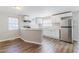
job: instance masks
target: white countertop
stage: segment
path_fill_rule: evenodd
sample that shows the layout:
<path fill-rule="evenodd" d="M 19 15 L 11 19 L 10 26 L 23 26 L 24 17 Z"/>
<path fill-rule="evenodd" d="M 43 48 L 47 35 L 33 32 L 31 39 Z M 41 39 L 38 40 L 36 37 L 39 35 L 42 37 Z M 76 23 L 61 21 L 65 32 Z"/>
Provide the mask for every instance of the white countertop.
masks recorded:
<path fill-rule="evenodd" d="M 21 28 L 21 30 L 43 30 L 40 28 Z"/>

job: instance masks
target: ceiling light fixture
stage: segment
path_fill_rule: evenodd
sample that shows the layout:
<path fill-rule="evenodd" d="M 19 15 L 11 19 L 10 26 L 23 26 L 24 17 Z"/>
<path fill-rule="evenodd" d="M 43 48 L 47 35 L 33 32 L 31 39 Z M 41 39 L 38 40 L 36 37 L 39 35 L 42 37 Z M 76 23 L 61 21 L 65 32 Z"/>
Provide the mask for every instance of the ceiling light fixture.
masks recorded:
<path fill-rule="evenodd" d="M 12 8 L 19 10 L 23 9 L 19 6 L 15 6 Z"/>
<path fill-rule="evenodd" d="M 15 8 L 19 10 L 21 10 L 21 7 L 17 6 Z"/>

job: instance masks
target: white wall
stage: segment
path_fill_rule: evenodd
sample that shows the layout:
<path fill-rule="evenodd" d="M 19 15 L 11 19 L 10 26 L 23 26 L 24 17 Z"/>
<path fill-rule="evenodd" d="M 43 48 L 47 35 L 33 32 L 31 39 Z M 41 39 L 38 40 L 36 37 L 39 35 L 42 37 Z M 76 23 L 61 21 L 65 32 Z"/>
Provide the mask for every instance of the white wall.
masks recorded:
<path fill-rule="evenodd" d="M 24 18 L 24 16 L 19 16 L 19 17 L 20 29 L 25 27 L 22 27 L 27 25 L 31 27 L 32 28 L 39 28 L 39 25 L 35 23 L 35 20 L 30 17 L 27 19 L 25 20 L 30 20 L 32 22 L 29 23 L 23 22 Z"/>
<path fill-rule="evenodd" d="M 79 41 L 79 11 L 75 11 L 77 12 L 73 12 L 73 22 L 72 23 L 73 27 L 72 31 L 73 29 L 72 33 L 73 31 L 72 36 L 73 34 L 73 40 Z"/>
<path fill-rule="evenodd" d="M 0 41 L 3 40 L 1 41 L 13 38 L 18 37 L 18 31 L 16 30 L 10 31 L 8 28 L 8 16 L 12 16 L 14 15 L 4 13 L 0 13 Z"/>

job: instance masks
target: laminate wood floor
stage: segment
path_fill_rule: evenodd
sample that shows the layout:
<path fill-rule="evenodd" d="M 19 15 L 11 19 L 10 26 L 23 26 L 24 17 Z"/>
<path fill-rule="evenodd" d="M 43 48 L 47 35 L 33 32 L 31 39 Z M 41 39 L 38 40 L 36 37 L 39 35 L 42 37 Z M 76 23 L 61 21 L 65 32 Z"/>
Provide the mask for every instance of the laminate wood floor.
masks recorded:
<path fill-rule="evenodd" d="M 42 41 L 41 45 L 36 44 L 27 42 L 25 42 L 21 39 L 19 38 L 14 40 L 10 40 L 2 42 L 0 42 L 0 53 L 70 53 L 74 52 L 73 48 L 74 50 L 74 45 L 72 44 L 61 41 L 53 39 L 51 39 L 44 37 L 42 40 Z"/>

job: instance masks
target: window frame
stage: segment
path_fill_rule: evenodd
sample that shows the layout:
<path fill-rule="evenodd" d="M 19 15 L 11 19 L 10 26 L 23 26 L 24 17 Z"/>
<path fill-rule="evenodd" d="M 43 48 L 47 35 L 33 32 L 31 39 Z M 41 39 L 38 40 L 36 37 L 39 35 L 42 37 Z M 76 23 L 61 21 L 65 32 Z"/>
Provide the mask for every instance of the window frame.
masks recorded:
<path fill-rule="evenodd" d="M 14 17 L 10 16 L 8 18 L 8 30 L 18 30 L 19 28 L 19 21 L 18 17 Z M 13 20 L 16 21 L 17 20 L 17 22 L 11 22 Z M 12 20 L 10 18 L 14 18 Z M 16 20 L 14 20 L 15 18 Z M 12 26 L 12 24 L 13 24 L 13 25 Z"/>

